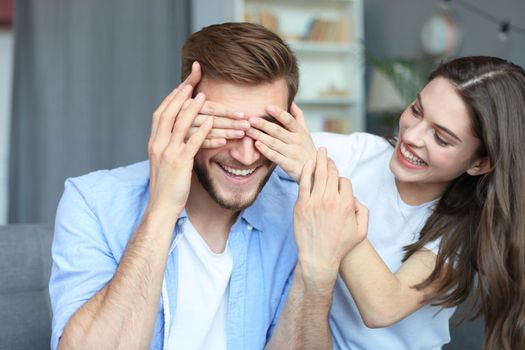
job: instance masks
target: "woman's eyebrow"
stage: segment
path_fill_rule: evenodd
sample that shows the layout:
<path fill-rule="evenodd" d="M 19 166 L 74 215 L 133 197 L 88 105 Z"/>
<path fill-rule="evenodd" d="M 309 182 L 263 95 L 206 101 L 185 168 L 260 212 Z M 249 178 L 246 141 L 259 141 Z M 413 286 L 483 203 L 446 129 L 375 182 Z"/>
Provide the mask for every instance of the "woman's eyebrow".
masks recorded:
<path fill-rule="evenodd" d="M 441 125 L 437 124 L 435 124 L 436 127 L 442 131 L 446 133 L 459 142 L 462 142 L 462 140 L 453 132 L 449 129 Z M 424 117 L 424 108 L 422 102 L 420 93 L 418 93 L 417 96 L 417 101 L 418 107 L 420 108 L 420 112 Z"/>
<path fill-rule="evenodd" d="M 462 142 L 462 140 L 454 133 L 449 129 L 441 125 L 437 124 L 435 124 L 437 128 L 446 133 L 459 142 Z"/>

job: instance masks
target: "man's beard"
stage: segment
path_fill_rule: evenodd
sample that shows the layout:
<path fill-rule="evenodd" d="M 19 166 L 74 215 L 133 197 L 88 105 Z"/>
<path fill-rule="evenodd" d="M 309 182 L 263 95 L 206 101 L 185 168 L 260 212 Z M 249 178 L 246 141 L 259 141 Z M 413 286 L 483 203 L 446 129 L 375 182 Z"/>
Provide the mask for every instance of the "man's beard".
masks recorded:
<path fill-rule="evenodd" d="M 198 163 L 195 161 L 193 169 L 200 183 L 214 201 L 220 206 L 225 209 L 239 211 L 249 207 L 256 199 L 258 195 L 270 177 L 276 165 L 271 163 L 268 172 L 264 178 L 260 182 L 256 190 L 253 195 L 253 198 L 243 199 L 242 197 L 243 191 L 239 191 L 239 193 L 234 193 L 231 197 L 233 198 L 224 198 L 220 196 L 216 185 L 213 181 L 208 171 Z"/>

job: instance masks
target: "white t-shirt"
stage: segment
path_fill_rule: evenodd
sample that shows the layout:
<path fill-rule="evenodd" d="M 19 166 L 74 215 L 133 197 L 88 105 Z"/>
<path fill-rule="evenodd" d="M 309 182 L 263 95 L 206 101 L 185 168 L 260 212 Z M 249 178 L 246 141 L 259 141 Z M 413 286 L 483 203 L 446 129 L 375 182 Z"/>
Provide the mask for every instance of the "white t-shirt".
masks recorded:
<path fill-rule="evenodd" d="M 395 178 L 389 167 L 390 159 L 394 149 L 386 140 L 380 137 L 363 133 L 344 135 L 318 133 L 313 135 L 316 146 L 325 146 L 328 150 L 328 154 L 335 162 L 341 175 L 352 180 L 354 194 L 369 210 L 369 228 L 367 237 L 378 253 L 392 272 L 399 270 L 404 253 L 403 247 L 417 240 L 419 233 L 430 213 L 435 201 L 416 206 L 409 206 L 400 199 L 395 183 Z M 342 279 L 338 278 L 334 291 L 333 303 L 330 315 L 330 325 L 333 337 L 334 349 L 365 349 L 376 350 L 441 349 L 442 345 L 450 341 L 449 330 L 449 320 L 456 308 L 444 308 L 426 305 L 404 319 L 389 327 L 372 329 L 365 326 L 353 299 Z M 439 242 L 432 242 L 425 247 L 437 254 Z"/>
<path fill-rule="evenodd" d="M 226 326 L 229 285 L 233 261 L 231 252 L 227 244 L 224 252 L 217 254 L 211 251 L 204 240 L 187 219 L 182 230 L 182 236 L 178 242 L 178 255 L 179 263 L 177 301 L 174 319 L 168 339 L 166 349 L 171 350 L 179 349 L 183 350 L 204 349 L 222 350 L 227 348 Z"/>

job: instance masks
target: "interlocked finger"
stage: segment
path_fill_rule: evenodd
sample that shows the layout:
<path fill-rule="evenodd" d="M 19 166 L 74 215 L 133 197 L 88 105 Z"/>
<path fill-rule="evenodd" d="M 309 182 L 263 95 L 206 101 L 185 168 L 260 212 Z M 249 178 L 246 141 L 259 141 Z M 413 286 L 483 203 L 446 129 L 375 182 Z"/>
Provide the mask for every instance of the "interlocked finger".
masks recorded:
<path fill-rule="evenodd" d="M 349 179 L 341 177 L 339 180 L 339 192 L 343 198 L 354 198 L 353 192 L 352 185 L 351 181 Z"/>
<path fill-rule="evenodd" d="M 240 130 L 232 129 L 218 129 L 212 128 L 208 134 L 206 139 L 239 139 L 245 136 L 245 135 L 244 131 Z M 198 127 L 192 126 L 188 132 L 187 138 L 188 138 L 194 134 L 198 129 Z"/>
<path fill-rule="evenodd" d="M 312 192 L 312 198 L 316 198 L 317 200 L 321 201 L 326 188 L 327 178 L 327 151 L 325 147 L 321 147 L 317 153 L 316 164 L 314 176 L 314 182 Z"/>
<path fill-rule="evenodd" d="M 325 193 L 326 196 L 333 198 L 338 197 L 339 193 L 339 173 L 335 164 L 333 160 L 332 159 L 328 159 L 327 176 L 327 185 Z"/>
<path fill-rule="evenodd" d="M 186 149 L 185 155 L 193 158 L 198 151 L 201 147 L 207 135 L 211 129 L 213 124 L 212 117 L 207 120 L 200 126 L 198 131 L 192 136 L 188 140 L 186 144 Z"/>
<path fill-rule="evenodd" d="M 190 98 L 192 89 L 191 85 L 185 85 L 179 93 L 177 93 L 174 97 L 168 104 L 162 113 L 161 113 L 155 137 L 157 143 L 164 145 L 168 143 L 170 139 L 173 128 L 176 121 L 177 116 L 181 110 L 184 103 Z"/>
<path fill-rule="evenodd" d="M 284 126 L 285 129 L 295 133 L 298 130 L 299 126 L 295 118 L 289 113 L 285 110 L 276 106 L 267 106 L 267 112 Z"/>
<path fill-rule="evenodd" d="M 292 134 L 287 130 L 283 127 L 274 122 L 272 122 L 260 117 L 251 117 L 249 120 L 251 125 L 257 129 L 262 131 L 267 134 L 273 137 L 283 141 L 286 143 L 290 143 L 291 141 Z"/>
<path fill-rule="evenodd" d="M 286 144 L 284 142 L 277 138 L 275 138 L 259 130 L 254 128 L 251 128 L 246 131 L 246 135 L 265 144 L 267 147 L 273 150 L 281 152 L 285 148 Z"/>
<path fill-rule="evenodd" d="M 209 115 L 215 116 L 213 123 L 213 129 L 231 129 L 246 130 L 250 128 L 250 123 L 246 120 L 235 120 L 230 118 L 217 116 L 214 114 L 203 114 L 203 111 L 201 110 L 200 114 L 196 117 L 193 126 L 196 127 L 200 126 Z"/>
<path fill-rule="evenodd" d="M 270 148 L 260 141 L 256 141 L 254 144 L 257 149 L 263 156 L 269 160 L 274 163 L 279 164 L 282 166 L 285 165 L 288 160 L 288 158 L 287 158 L 278 152 L 274 150 L 270 149 Z"/>
<path fill-rule="evenodd" d="M 161 103 L 154 112 L 152 116 L 152 123 L 150 135 L 150 140 L 154 139 L 158 130 L 158 126 L 163 112 L 167 106 L 172 100 L 180 91 L 181 89 L 181 85 L 173 90 L 165 97 Z"/>
<path fill-rule="evenodd" d="M 174 125 L 172 135 L 171 133 L 170 147 L 173 143 L 175 144 L 179 144 L 183 143 L 188 131 L 192 124 L 194 119 L 197 115 L 203 104 L 205 99 L 204 93 L 199 93 L 187 106 L 186 108 L 182 109 Z M 213 123 L 211 119 L 209 123 Z M 213 116 L 208 118 L 213 119 Z"/>
<path fill-rule="evenodd" d="M 225 139 L 205 139 L 201 146 L 201 148 L 218 148 L 224 146 L 227 142 L 227 140 Z"/>
<path fill-rule="evenodd" d="M 290 114 L 292 115 L 299 125 L 301 125 L 303 128 L 308 129 L 306 123 L 303 112 L 302 111 L 297 105 L 295 102 L 293 102 L 290 109 Z"/>
<path fill-rule="evenodd" d="M 242 113 L 236 112 L 221 104 L 216 102 L 210 101 L 206 101 L 201 111 L 202 114 L 218 116 L 223 117 L 227 117 L 234 120 L 244 118 L 244 116 Z"/>
<path fill-rule="evenodd" d="M 356 212 L 356 216 L 358 228 L 358 232 L 357 232 L 359 237 L 366 237 L 366 236 L 368 229 L 369 214 L 369 210 L 356 199 L 355 200 Z"/>
<path fill-rule="evenodd" d="M 301 175 L 299 181 L 299 185 L 298 202 L 305 202 L 309 200 L 311 194 L 312 186 L 312 177 L 314 170 L 314 164 L 313 160 L 308 160 L 305 164 L 302 170 Z"/>

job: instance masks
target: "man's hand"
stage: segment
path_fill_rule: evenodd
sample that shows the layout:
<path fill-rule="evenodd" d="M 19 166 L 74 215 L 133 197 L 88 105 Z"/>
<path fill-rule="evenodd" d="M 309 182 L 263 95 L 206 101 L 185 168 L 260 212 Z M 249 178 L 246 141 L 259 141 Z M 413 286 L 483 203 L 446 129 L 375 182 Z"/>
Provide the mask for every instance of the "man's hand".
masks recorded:
<path fill-rule="evenodd" d="M 332 292 L 342 259 L 366 236 L 366 230 L 362 227 L 367 224 L 367 209 L 354 200 L 350 181 L 340 177 L 334 163 L 327 158 L 326 149 L 322 147 L 316 154 L 316 163 L 312 160 L 308 160 L 302 172 L 299 185 L 299 194 L 294 211 L 294 225 L 295 237 L 298 250 L 298 262 L 294 272 L 293 280 L 283 313 L 278 322 L 277 327 L 266 350 L 281 349 L 332 349 L 331 335 L 328 323 L 328 317 L 332 301 Z"/>
<path fill-rule="evenodd" d="M 309 160 L 315 160 L 316 156 L 316 149 L 305 122 L 303 114 L 296 104 L 292 103 L 290 113 L 275 106 L 269 106 L 267 109 L 268 114 L 280 123 L 282 126 L 261 118 L 253 117 L 249 119 L 252 127 L 246 131 L 246 134 L 256 140 L 255 145 L 260 152 L 267 158 L 278 165 L 293 179 L 297 181 L 305 164 Z"/>
<path fill-rule="evenodd" d="M 197 131 L 185 141 L 189 129 L 204 104 L 205 96 L 200 92 L 194 99 L 190 99 L 193 89 L 191 85 L 183 83 L 164 99 L 153 115 L 151 134 L 148 146 L 148 151 L 150 162 L 150 197 L 147 209 L 152 210 L 157 208 L 172 209 L 177 216 L 185 206 L 189 194 L 193 165 L 194 156 L 200 148 L 212 126 L 212 117 L 208 117 L 199 127 Z"/>
<path fill-rule="evenodd" d="M 296 241 L 298 249 L 298 268 L 305 283 L 310 285 L 321 294 L 327 293 L 331 294 L 338 272 L 341 261 L 350 250 L 365 238 L 367 231 L 358 226 L 366 211 L 361 205 L 357 206 L 353 194 L 350 180 L 340 177 L 337 169 L 333 161 L 328 159 L 325 148 L 321 148 L 318 152 L 314 171 L 314 164 L 311 160 L 307 162 L 301 175 L 299 186 L 299 193 L 294 212 L 294 226 Z"/>

